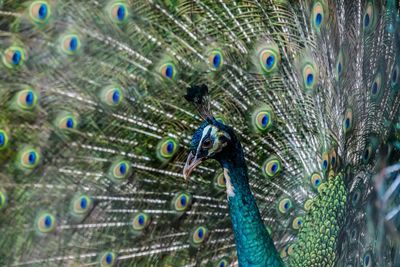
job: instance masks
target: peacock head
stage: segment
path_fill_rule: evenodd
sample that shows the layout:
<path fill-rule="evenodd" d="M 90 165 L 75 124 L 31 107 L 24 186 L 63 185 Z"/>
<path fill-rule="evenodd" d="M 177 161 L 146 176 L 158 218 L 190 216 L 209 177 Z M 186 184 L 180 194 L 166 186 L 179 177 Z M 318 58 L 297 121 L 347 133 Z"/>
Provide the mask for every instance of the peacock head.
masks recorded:
<path fill-rule="evenodd" d="M 232 153 L 231 150 L 234 145 L 236 139 L 232 128 L 225 125 L 212 117 L 208 117 L 193 134 L 190 146 L 190 150 L 184 167 L 183 174 L 186 181 L 194 169 L 200 164 L 208 159 L 214 159 L 218 161 L 222 164 L 222 160 Z"/>

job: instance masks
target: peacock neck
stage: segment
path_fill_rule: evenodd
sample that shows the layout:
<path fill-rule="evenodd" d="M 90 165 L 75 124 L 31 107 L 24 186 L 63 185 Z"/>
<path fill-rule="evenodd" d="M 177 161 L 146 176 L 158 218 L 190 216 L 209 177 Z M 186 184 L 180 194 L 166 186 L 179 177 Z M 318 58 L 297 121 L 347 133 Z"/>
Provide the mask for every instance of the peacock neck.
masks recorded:
<path fill-rule="evenodd" d="M 237 251 L 239 266 L 252 266 L 256 267 L 277 266 L 284 266 L 262 219 L 254 197 L 250 189 L 248 178 L 247 168 L 245 162 L 242 149 L 239 142 L 232 151 L 228 151 L 223 158 L 219 160 L 224 170 L 224 174 L 226 183 L 229 211 L 232 223 Z"/>

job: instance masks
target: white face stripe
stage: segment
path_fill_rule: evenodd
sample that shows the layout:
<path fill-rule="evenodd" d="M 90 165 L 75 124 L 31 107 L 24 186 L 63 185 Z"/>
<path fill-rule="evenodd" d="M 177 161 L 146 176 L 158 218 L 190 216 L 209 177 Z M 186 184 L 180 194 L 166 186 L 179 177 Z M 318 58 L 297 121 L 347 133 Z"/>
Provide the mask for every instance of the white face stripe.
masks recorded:
<path fill-rule="evenodd" d="M 201 145 L 210 128 L 212 128 L 210 135 L 215 135 L 218 130 L 217 127 L 216 127 L 212 125 L 207 125 L 204 129 L 202 133 L 202 136 L 196 151 L 196 159 L 198 154 L 200 149 L 201 149 Z"/>

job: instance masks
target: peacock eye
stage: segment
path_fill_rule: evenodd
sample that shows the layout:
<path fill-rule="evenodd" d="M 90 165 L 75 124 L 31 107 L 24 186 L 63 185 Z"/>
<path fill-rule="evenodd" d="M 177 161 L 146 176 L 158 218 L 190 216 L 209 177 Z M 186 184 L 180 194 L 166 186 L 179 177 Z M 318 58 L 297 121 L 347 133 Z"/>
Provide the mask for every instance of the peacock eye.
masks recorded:
<path fill-rule="evenodd" d="M 202 148 L 207 149 L 211 148 L 212 146 L 212 142 L 210 138 L 208 138 L 204 140 L 202 144 Z"/>
<path fill-rule="evenodd" d="M 11 68 L 16 68 L 22 65 L 24 65 L 23 64 L 25 60 L 25 52 L 23 48 L 15 46 L 12 46 L 5 50 L 4 54 L 3 55 L 3 62 L 6 67 Z"/>
<path fill-rule="evenodd" d="M 89 196 L 85 195 L 79 195 L 73 199 L 71 205 L 72 203 L 72 210 L 73 214 L 79 216 L 87 214 L 90 210 L 92 206 L 92 200 Z"/>
<path fill-rule="evenodd" d="M 110 17 L 115 23 L 120 24 L 124 23 L 128 17 L 129 13 L 126 5 L 122 3 L 117 3 L 113 5 L 112 5 L 109 12 L 110 12 Z"/>
<path fill-rule="evenodd" d="M 198 226 L 192 231 L 191 236 L 191 240 L 190 240 L 193 246 L 195 246 L 195 247 L 206 241 L 206 240 L 208 236 L 208 230 L 206 227 L 202 226 Z"/>
<path fill-rule="evenodd" d="M 320 2 L 316 2 L 313 7 L 312 12 L 312 23 L 316 30 L 319 31 L 323 24 L 325 20 L 324 8 Z"/>
<path fill-rule="evenodd" d="M 37 230 L 41 233 L 49 233 L 55 230 L 56 226 L 56 224 L 55 219 L 53 215 L 49 213 L 42 213 L 37 217 L 36 224 Z"/>
<path fill-rule="evenodd" d="M 317 79 L 316 75 L 315 66 L 309 63 L 310 64 L 306 64 L 303 68 L 303 74 L 304 86 L 306 90 L 311 90 L 315 88 Z"/>
<path fill-rule="evenodd" d="M 51 14 L 51 9 L 49 4 L 44 1 L 35 1 L 30 5 L 29 10 L 29 14 L 32 20 L 37 23 L 39 24 L 43 24 L 47 22 Z"/>
<path fill-rule="evenodd" d="M 150 223 L 150 216 L 145 213 L 139 212 L 141 213 L 137 213 L 133 219 L 132 224 L 132 229 L 134 233 L 138 233 L 145 229 Z"/>
<path fill-rule="evenodd" d="M 175 195 L 175 196 L 172 203 L 173 203 L 173 207 L 175 210 L 179 212 L 183 212 L 187 210 L 190 206 L 192 201 L 192 199 L 191 195 L 183 192 Z"/>
<path fill-rule="evenodd" d="M 0 151 L 6 148 L 7 148 L 9 140 L 8 134 L 6 130 L 2 129 L 0 129 Z"/>
<path fill-rule="evenodd" d="M 117 257 L 115 253 L 111 252 L 106 252 L 101 256 L 100 261 L 100 266 L 103 267 L 110 267 L 115 265 L 116 261 L 116 257 Z"/>
<path fill-rule="evenodd" d="M 365 253 L 362 260 L 362 266 L 368 267 L 373 266 L 373 259 L 372 255 L 370 251 L 369 251 Z"/>
<path fill-rule="evenodd" d="M 17 93 L 16 100 L 17 105 L 22 109 L 27 110 L 31 110 L 35 108 L 37 104 L 38 100 L 38 96 L 36 92 L 34 90 L 30 89 L 24 89 L 26 90 L 21 90 L 21 91 Z"/>
<path fill-rule="evenodd" d="M 176 71 L 175 66 L 171 63 L 166 63 L 160 67 L 160 73 L 164 78 L 169 79 L 174 79 L 176 75 Z"/>
<path fill-rule="evenodd" d="M 277 69 L 277 66 L 280 60 L 279 52 L 274 49 L 275 48 L 270 47 L 263 49 L 259 54 L 259 63 L 263 71 L 267 74 L 272 72 Z"/>
<path fill-rule="evenodd" d="M 23 169 L 32 169 L 36 167 L 39 163 L 40 159 L 40 155 L 38 151 L 36 149 L 32 148 L 24 148 L 19 154 L 18 160 L 19 158 L 19 163 Z"/>
<path fill-rule="evenodd" d="M 222 53 L 218 50 L 214 50 L 212 51 L 211 51 L 208 58 L 210 66 L 212 70 L 218 70 L 222 67 L 223 63 L 223 57 Z"/>
<path fill-rule="evenodd" d="M 61 49 L 65 54 L 72 55 L 78 53 L 81 47 L 81 42 L 79 36 L 75 34 L 67 34 L 69 35 L 65 35 L 61 40 Z"/>

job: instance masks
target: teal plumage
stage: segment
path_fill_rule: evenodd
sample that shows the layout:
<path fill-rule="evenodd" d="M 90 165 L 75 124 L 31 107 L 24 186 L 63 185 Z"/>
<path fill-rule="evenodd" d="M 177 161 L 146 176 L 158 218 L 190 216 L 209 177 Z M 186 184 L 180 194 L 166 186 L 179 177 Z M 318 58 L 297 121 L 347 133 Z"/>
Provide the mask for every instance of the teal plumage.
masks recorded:
<path fill-rule="evenodd" d="M 316 0 L 203 1 L 163 0 L 135 1 L 127 0 L 73 1 L 46 0 L 22 1 L 3 0 L 0 6 L 0 266 L 236 266 L 322 266 L 398 266 L 400 262 L 399 231 L 399 177 L 400 121 L 399 106 L 400 66 L 399 51 L 400 35 L 399 2 L 394 0 L 348 1 Z M 194 106 L 184 99 L 187 87 L 207 84 L 209 95 L 206 101 Z M 185 159 L 196 156 L 199 150 L 204 162 L 191 171 L 190 179 L 184 182 Z M 217 126 L 208 133 L 202 132 L 210 122 Z"/>

